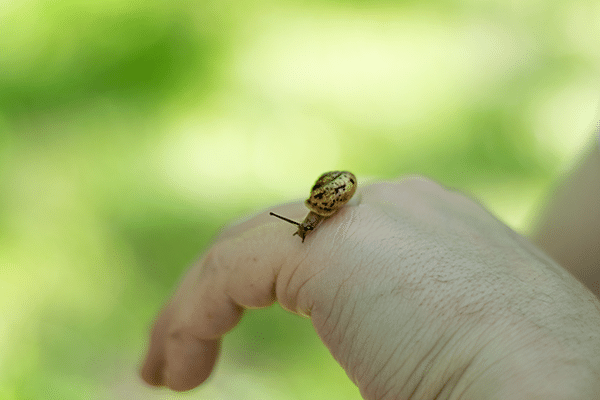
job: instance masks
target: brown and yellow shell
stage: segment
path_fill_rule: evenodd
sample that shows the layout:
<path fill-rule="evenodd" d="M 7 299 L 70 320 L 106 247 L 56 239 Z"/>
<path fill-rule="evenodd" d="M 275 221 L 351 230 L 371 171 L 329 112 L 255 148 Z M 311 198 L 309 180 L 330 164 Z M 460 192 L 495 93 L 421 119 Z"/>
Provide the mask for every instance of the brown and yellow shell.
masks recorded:
<path fill-rule="evenodd" d="M 357 180 L 354 174 L 348 171 L 333 171 L 322 174 L 311 189 L 310 197 L 305 201 L 305 205 L 312 211 L 321 216 L 328 217 L 334 214 L 337 210 L 351 199 L 355 192 L 357 187 Z"/>

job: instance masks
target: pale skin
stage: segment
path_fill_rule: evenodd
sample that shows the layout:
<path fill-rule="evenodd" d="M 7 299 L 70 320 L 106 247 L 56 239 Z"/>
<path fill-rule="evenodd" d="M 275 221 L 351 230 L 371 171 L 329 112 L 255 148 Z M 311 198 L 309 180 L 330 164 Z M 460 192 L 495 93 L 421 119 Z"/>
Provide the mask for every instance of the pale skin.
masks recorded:
<path fill-rule="evenodd" d="M 246 307 L 266 307 L 277 301 L 287 310 L 310 318 L 318 335 L 366 399 L 546 399 L 597 399 L 600 392 L 600 301 L 582 284 L 530 242 L 505 226 L 473 200 L 423 178 L 409 178 L 398 181 L 359 186 L 355 198 L 308 236 L 304 243 L 292 235 L 295 228 L 263 213 L 225 230 L 197 264 L 191 268 L 155 323 L 141 377 L 148 383 L 180 391 L 194 388 L 211 375 L 219 350 L 220 338 L 238 323 Z M 299 221 L 307 213 L 302 201 L 272 209 Z"/>

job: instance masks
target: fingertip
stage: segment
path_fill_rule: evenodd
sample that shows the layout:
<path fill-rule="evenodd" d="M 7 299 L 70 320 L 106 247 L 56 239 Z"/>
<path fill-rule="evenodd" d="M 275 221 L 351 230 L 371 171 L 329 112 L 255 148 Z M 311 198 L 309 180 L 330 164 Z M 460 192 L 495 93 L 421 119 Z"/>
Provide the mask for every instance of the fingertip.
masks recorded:
<path fill-rule="evenodd" d="M 152 386 L 163 386 L 164 384 L 163 374 L 164 366 L 164 362 L 158 362 L 151 360 L 147 358 L 144 362 L 143 366 L 140 370 L 140 375 L 144 382 Z"/>
<path fill-rule="evenodd" d="M 220 348 L 220 339 L 210 340 L 205 340 L 199 339 L 190 334 L 183 332 L 178 332 L 170 335 L 167 345 L 167 361 L 161 378 L 164 385 L 175 391 L 186 391 L 195 388 L 206 380 L 210 375 L 214 367 Z"/>

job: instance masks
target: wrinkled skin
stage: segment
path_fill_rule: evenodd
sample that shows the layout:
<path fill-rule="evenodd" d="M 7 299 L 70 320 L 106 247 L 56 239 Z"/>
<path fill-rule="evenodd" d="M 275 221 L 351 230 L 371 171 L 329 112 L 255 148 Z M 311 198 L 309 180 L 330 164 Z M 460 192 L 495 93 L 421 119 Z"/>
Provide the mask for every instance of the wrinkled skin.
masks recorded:
<path fill-rule="evenodd" d="M 414 178 L 396 182 L 377 183 L 359 188 L 353 200 L 332 217 L 322 222 L 304 243 L 290 235 L 291 227 L 264 213 L 225 230 L 186 277 L 155 323 L 142 373 L 143 380 L 153 385 L 165 385 L 176 391 L 195 388 L 210 375 L 218 353 L 221 336 L 238 324 L 245 308 L 270 306 L 276 300 L 289 311 L 310 317 L 319 336 L 359 389 L 364 399 L 597 399 L 600 392 L 600 303 L 591 292 L 537 248 L 497 220 L 474 201 L 422 178 Z M 300 203 L 277 207 L 275 212 L 298 219 L 304 216 L 307 209 Z"/>

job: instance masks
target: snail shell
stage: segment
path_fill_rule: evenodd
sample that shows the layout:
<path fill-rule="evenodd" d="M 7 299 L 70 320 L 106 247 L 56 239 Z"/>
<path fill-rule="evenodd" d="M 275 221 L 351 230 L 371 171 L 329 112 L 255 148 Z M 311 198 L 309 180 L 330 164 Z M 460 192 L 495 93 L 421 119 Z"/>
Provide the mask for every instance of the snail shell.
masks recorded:
<path fill-rule="evenodd" d="M 311 190 L 310 196 L 304 203 L 310 211 L 302 223 L 291 220 L 271 212 L 270 214 L 293 224 L 298 225 L 298 230 L 293 234 L 301 236 L 303 242 L 308 233 L 315 229 L 322 220 L 333 215 L 353 197 L 357 187 L 357 179 L 353 173 L 346 171 L 332 171 L 323 174 L 318 178 Z"/>

